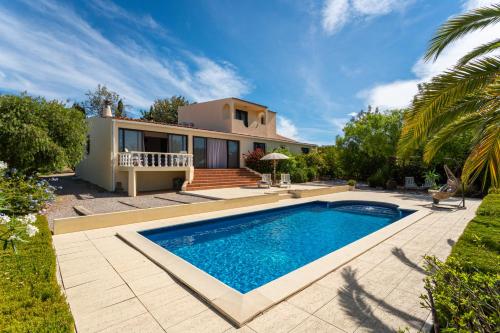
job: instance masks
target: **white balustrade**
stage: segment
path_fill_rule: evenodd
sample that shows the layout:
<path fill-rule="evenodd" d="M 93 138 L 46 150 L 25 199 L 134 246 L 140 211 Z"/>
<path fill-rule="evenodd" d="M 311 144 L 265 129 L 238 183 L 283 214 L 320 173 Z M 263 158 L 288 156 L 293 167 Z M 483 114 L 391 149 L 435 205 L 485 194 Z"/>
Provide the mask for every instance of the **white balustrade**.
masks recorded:
<path fill-rule="evenodd" d="M 193 158 L 192 154 L 178 153 L 147 152 L 141 152 L 133 151 L 131 152 L 122 152 L 118 153 L 119 157 L 118 162 L 119 166 L 130 167 L 148 167 L 152 168 L 165 167 L 193 167 Z"/>

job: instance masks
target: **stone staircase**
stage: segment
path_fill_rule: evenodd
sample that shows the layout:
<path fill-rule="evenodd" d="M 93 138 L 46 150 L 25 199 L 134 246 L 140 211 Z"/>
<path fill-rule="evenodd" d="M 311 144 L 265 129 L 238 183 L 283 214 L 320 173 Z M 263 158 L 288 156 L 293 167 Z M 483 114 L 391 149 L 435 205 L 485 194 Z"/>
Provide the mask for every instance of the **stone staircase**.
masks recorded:
<path fill-rule="evenodd" d="M 256 186 L 260 178 L 258 175 L 244 168 L 238 169 L 194 169 L 194 178 L 191 184 L 188 184 L 186 190 L 190 191 L 197 190 L 211 189 L 235 187 L 248 186 Z"/>

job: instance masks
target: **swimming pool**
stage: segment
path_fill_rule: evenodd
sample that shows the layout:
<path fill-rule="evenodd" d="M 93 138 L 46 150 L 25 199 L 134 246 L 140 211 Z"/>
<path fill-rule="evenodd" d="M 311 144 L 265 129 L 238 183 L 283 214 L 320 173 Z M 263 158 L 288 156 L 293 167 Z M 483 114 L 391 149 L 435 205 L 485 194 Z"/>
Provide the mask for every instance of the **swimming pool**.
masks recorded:
<path fill-rule="evenodd" d="M 268 283 L 395 222 L 414 212 L 400 209 L 395 205 L 381 203 L 354 201 L 329 202 L 321 201 L 314 201 L 306 203 L 249 213 L 163 228 L 141 231 L 141 235 L 200 269 L 230 287 L 243 294 L 247 293 Z"/>

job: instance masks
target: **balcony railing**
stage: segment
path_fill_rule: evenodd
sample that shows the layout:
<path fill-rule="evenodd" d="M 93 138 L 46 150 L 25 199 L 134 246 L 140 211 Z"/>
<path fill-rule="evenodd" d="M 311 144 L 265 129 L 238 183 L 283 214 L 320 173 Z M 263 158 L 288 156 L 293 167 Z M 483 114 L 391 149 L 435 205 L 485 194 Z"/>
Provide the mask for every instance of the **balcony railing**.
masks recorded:
<path fill-rule="evenodd" d="M 145 152 L 138 152 L 134 151 L 132 152 L 122 152 L 118 153 L 118 160 L 119 166 L 130 167 L 149 167 L 153 168 L 166 167 L 193 167 L 193 158 L 192 154 L 178 153 Z"/>

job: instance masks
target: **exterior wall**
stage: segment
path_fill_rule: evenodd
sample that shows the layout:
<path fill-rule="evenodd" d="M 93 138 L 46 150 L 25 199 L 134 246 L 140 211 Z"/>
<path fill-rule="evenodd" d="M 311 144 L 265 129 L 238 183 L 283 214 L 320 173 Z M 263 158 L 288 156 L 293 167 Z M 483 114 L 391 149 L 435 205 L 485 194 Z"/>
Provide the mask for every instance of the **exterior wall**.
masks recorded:
<path fill-rule="evenodd" d="M 118 128 L 124 128 L 140 130 L 152 132 L 161 132 L 175 134 L 188 135 L 188 153 L 193 154 L 193 149 L 192 144 L 193 136 L 240 141 L 240 167 L 244 167 L 244 159 L 243 155 L 253 150 L 253 142 L 266 143 L 266 151 L 269 152 L 276 148 L 285 147 L 293 153 L 298 154 L 302 153 L 301 148 L 304 147 L 312 148 L 316 146 L 314 145 L 303 143 L 297 143 L 281 140 L 268 138 L 254 137 L 230 133 L 221 133 L 205 130 L 164 125 L 151 123 L 120 120 L 115 120 L 115 151 L 118 152 Z M 119 176 L 116 177 L 117 181 L 122 181 L 122 185 L 126 183 L 125 177 Z M 114 168 L 118 168 L 117 161 Z"/>
<path fill-rule="evenodd" d="M 112 178 L 112 165 L 114 158 L 113 154 L 114 152 L 112 142 L 112 118 L 105 118 L 95 117 L 87 119 L 89 131 L 88 133 L 90 141 L 90 153 L 80 162 L 76 168 L 76 175 L 82 179 L 99 186 L 109 191 L 115 190 Z"/>
<path fill-rule="evenodd" d="M 137 191 L 150 191 L 169 190 L 173 189 L 173 179 L 177 177 L 187 179 L 186 172 L 184 171 L 136 171 L 137 182 Z M 123 190 L 127 192 L 128 184 L 128 171 L 117 171 L 115 178 L 116 178 L 116 182 L 120 182 Z"/>
<path fill-rule="evenodd" d="M 232 109 L 231 105 L 232 101 L 231 99 L 222 99 L 213 101 L 193 104 L 181 107 L 178 110 L 178 119 L 179 123 L 193 123 L 195 127 L 218 131 L 231 132 Z"/>

